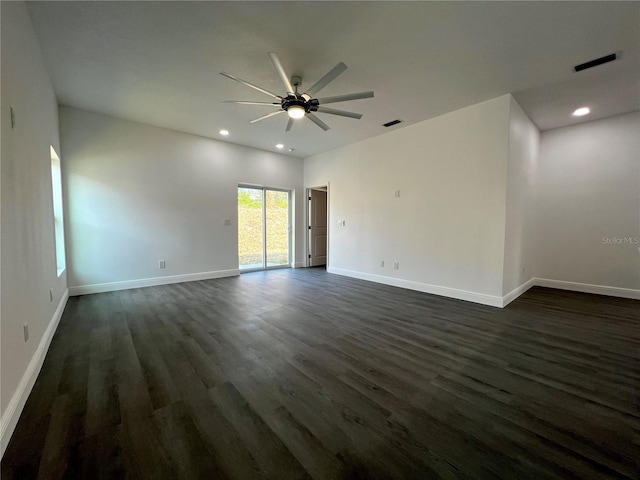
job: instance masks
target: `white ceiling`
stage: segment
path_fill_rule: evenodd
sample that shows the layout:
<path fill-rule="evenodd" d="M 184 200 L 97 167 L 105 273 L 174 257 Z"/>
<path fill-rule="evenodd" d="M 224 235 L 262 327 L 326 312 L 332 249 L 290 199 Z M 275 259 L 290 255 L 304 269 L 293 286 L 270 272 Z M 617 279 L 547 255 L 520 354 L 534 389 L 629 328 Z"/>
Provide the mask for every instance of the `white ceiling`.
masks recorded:
<path fill-rule="evenodd" d="M 640 2 L 147 2 L 62 2 L 28 2 L 28 7 L 60 104 L 218 139 L 221 127 L 232 131 L 226 141 L 273 151 L 277 142 L 295 150 L 291 155 L 305 157 L 384 133 L 383 123 L 398 118 L 405 121 L 395 129 L 511 92 L 541 130 L 640 109 Z M 330 105 L 336 108 L 365 114 L 361 120 L 318 114 L 332 129 L 325 132 L 308 120 L 297 121 L 291 132 L 284 133 L 287 118 L 282 114 L 251 125 L 249 121 L 271 111 L 271 107 L 221 104 L 222 99 L 269 101 L 269 97 L 219 75 L 222 70 L 281 94 L 285 93 L 267 55 L 277 51 L 288 74 L 303 76 L 303 91 L 341 60 L 350 68 L 322 91 L 319 97 L 373 90 L 376 98 Z M 620 55 L 618 61 L 576 74 L 572 66 L 615 52 Z M 594 113 L 578 121 L 570 115 L 576 107 L 589 105 Z"/>

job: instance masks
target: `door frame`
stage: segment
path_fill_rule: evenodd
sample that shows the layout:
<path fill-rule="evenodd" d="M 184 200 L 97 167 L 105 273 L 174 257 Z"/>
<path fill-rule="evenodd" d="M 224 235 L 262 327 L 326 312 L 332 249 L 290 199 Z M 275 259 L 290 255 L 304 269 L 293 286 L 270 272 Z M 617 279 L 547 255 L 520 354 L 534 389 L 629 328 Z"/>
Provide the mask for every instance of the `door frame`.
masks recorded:
<path fill-rule="evenodd" d="M 262 198 L 263 202 L 262 215 L 262 223 L 263 233 L 262 237 L 263 249 L 263 267 L 257 268 L 240 268 L 238 260 L 238 268 L 240 273 L 244 273 L 269 270 L 287 268 L 291 268 L 294 256 L 293 230 L 292 225 L 294 214 L 293 210 L 294 192 L 292 189 L 259 185 L 246 183 L 237 183 L 236 191 L 240 188 L 245 188 L 262 190 Z M 288 242 L 288 262 L 282 265 L 266 266 L 267 247 L 266 228 L 266 190 L 284 192 L 288 194 L 288 224 L 287 228 Z M 236 199 L 236 210 L 238 208 Z M 239 229 L 239 221 L 238 226 Z"/>
<path fill-rule="evenodd" d="M 310 230 L 310 216 L 311 190 L 319 190 L 326 191 L 327 195 L 327 225 L 326 266 L 328 271 L 330 264 L 330 234 L 331 230 L 330 211 L 330 182 L 327 182 L 327 184 L 313 187 L 307 187 L 305 190 L 306 195 L 305 200 L 305 256 L 304 267 L 310 267 L 310 259 L 311 249 L 309 232 Z"/>

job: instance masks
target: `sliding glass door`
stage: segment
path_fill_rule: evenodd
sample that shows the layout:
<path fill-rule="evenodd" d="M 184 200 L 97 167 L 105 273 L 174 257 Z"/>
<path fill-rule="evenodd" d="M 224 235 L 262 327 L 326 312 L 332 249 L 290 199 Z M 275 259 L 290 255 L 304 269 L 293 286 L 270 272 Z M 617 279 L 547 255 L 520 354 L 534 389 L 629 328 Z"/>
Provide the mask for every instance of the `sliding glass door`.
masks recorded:
<path fill-rule="evenodd" d="M 290 267 L 290 191 L 250 186 L 238 186 L 238 226 L 239 268 L 245 271 L 272 268 Z"/>

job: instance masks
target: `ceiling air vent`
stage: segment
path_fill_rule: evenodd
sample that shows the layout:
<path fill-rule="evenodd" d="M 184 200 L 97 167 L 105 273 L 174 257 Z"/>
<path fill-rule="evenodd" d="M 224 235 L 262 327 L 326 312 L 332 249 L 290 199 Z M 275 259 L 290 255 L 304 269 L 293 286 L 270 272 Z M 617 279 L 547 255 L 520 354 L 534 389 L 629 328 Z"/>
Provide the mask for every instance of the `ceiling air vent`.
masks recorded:
<path fill-rule="evenodd" d="M 617 54 L 614 53 L 597 59 L 592 60 L 588 62 L 578 65 L 574 67 L 575 72 L 578 72 L 584 70 L 613 61 L 617 59 Z"/>
<path fill-rule="evenodd" d="M 398 119 L 388 122 L 383 124 L 383 126 L 388 128 L 389 127 L 396 125 L 403 122 L 402 120 Z"/>

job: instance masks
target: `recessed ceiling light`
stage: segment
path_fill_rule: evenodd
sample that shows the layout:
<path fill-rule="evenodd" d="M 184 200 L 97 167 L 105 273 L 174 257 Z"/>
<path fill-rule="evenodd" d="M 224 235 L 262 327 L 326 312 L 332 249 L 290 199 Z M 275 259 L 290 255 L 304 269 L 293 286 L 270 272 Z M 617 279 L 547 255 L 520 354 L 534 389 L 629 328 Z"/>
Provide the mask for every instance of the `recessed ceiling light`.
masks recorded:
<path fill-rule="evenodd" d="M 228 136 L 230 132 L 229 131 L 225 129 L 221 129 L 219 132 L 220 134 L 224 136 Z"/>
<path fill-rule="evenodd" d="M 276 144 L 276 148 L 280 149 L 284 148 L 284 145 L 282 144 Z"/>
<path fill-rule="evenodd" d="M 582 107 L 577 109 L 573 112 L 573 116 L 582 116 L 586 115 L 590 113 L 590 109 L 587 107 Z"/>

